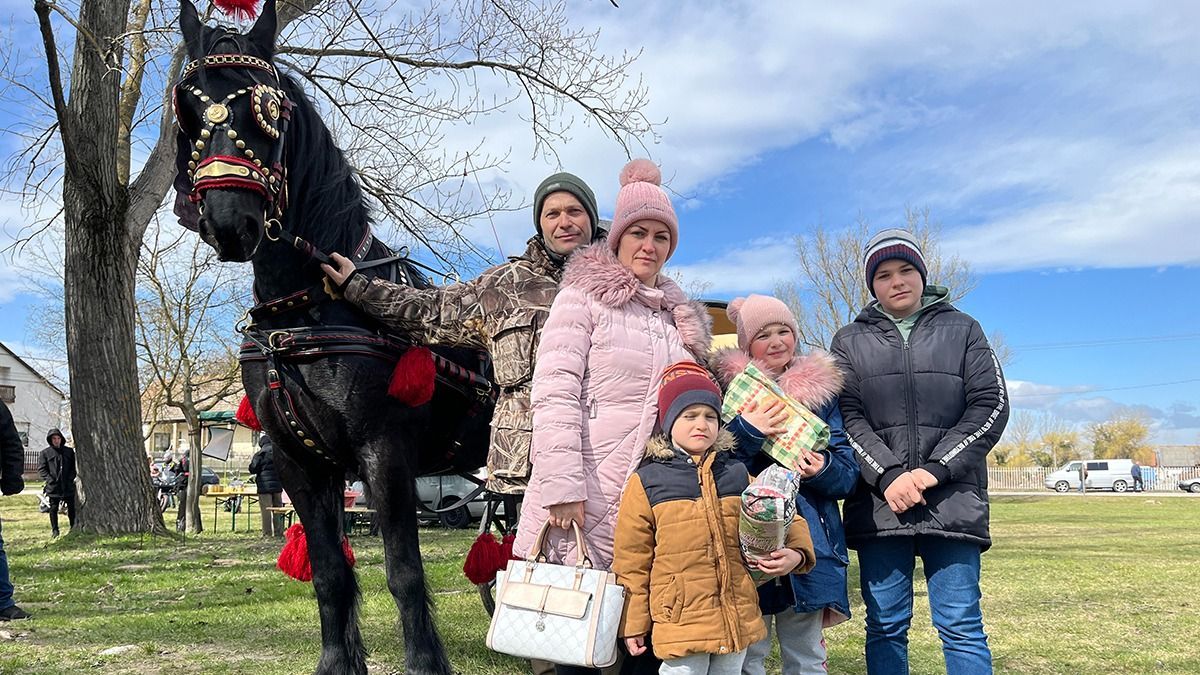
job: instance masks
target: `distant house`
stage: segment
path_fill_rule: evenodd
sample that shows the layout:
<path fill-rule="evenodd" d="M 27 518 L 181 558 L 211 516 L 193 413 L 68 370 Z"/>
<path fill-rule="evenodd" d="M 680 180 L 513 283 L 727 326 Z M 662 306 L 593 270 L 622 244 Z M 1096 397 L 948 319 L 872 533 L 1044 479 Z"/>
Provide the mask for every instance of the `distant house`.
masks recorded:
<path fill-rule="evenodd" d="M 204 463 L 218 472 L 236 472 L 245 473 L 250 459 L 257 448 L 258 433 L 233 422 L 233 415 L 241 395 L 240 390 L 236 396 L 215 406 L 213 410 L 201 413 L 201 443 L 207 445 L 212 439 L 211 428 L 232 429 L 234 433 L 228 461 L 222 462 L 209 458 L 204 458 Z M 168 450 L 176 456 L 189 447 L 188 425 L 182 414 L 174 407 L 162 406 L 155 411 L 151 409 L 152 404 L 143 400 L 143 433 L 146 453 L 157 460 Z"/>
<path fill-rule="evenodd" d="M 1159 466 L 1185 467 L 1200 466 L 1200 445 L 1160 445 L 1155 448 Z"/>
<path fill-rule="evenodd" d="M 0 399 L 6 403 L 12 413 L 19 434 L 26 450 L 26 473 L 35 472 L 38 453 L 44 448 L 46 435 L 49 430 L 63 426 L 63 410 L 67 396 L 62 391 L 7 346 L 0 341 Z M 63 430 L 68 436 L 70 430 Z"/>

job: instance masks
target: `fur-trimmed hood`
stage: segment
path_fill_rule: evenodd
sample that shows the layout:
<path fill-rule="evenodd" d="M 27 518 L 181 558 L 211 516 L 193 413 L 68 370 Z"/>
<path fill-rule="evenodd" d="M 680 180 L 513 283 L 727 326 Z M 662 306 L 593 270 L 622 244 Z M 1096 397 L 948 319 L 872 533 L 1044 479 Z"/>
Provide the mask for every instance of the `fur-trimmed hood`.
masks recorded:
<path fill-rule="evenodd" d="M 699 360 L 707 355 L 711 342 L 711 319 L 705 306 L 697 301 L 690 301 L 677 283 L 660 273 L 657 288 L 651 288 L 642 283 L 631 270 L 621 264 L 609 247 L 603 242 L 578 249 L 569 259 L 563 275 L 562 286 L 579 288 L 602 304 L 616 309 L 635 301 L 653 309 L 668 309 L 672 314 L 676 328 L 687 349 Z"/>
<path fill-rule="evenodd" d="M 831 354 L 819 349 L 803 355 L 795 355 L 777 382 L 786 393 L 811 411 L 820 409 L 836 398 L 842 389 L 844 375 Z M 737 348 L 725 348 L 716 352 L 710 360 L 711 366 L 724 388 L 752 361 L 749 355 Z M 762 360 L 754 359 L 755 365 L 766 374 L 767 369 Z"/>
<path fill-rule="evenodd" d="M 675 456 L 675 449 L 669 437 L 660 433 L 653 435 L 647 445 L 645 456 L 651 459 L 662 461 L 668 461 Z M 733 435 L 728 430 L 721 428 L 713 445 L 717 452 L 728 452 L 733 450 L 737 444 Z"/>

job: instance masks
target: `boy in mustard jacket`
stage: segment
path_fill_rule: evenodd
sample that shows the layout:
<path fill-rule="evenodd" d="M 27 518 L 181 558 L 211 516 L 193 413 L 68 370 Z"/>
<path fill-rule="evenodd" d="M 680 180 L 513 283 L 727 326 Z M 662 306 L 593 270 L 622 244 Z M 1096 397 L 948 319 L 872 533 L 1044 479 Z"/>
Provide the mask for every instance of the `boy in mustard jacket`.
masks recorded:
<path fill-rule="evenodd" d="M 720 390 L 707 371 L 694 362 L 676 363 L 664 371 L 658 395 L 659 424 L 671 437 L 657 436 L 648 444 L 645 460 L 628 481 L 620 504 L 615 539 L 613 570 L 627 592 L 620 634 L 632 656 L 645 652 L 647 636 L 652 633 L 654 654 L 664 661 L 660 673 L 667 675 L 740 674 L 746 648 L 765 637 L 755 584 L 748 573 L 739 547 L 738 528 L 741 495 L 751 479 L 744 465 L 732 458 L 733 437 L 719 428 Z M 816 560 L 807 524 L 798 516 L 789 529 L 786 545 L 757 567 L 772 575 L 808 572 Z"/>

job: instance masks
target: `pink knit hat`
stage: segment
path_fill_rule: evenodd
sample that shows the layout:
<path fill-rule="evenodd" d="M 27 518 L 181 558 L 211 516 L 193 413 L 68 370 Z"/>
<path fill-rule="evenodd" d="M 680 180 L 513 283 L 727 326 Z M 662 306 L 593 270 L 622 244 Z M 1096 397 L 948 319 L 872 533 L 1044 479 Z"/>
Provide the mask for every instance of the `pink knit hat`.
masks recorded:
<path fill-rule="evenodd" d="M 629 226 L 641 220 L 652 220 L 665 224 L 670 231 L 671 241 L 667 257 L 672 255 L 678 243 L 679 235 L 677 218 L 669 198 L 661 186 L 661 173 L 658 167 L 648 159 L 633 159 L 620 172 L 620 187 L 612 225 L 607 238 L 610 247 L 615 253 L 618 249 L 620 238 Z"/>
<path fill-rule="evenodd" d="M 797 322 L 792 312 L 785 303 L 773 297 L 754 294 L 747 297 L 734 299 L 727 305 L 727 315 L 737 326 L 739 348 L 748 353 L 750 344 L 757 333 L 770 324 L 777 323 L 788 326 L 798 341 L 799 335 Z"/>

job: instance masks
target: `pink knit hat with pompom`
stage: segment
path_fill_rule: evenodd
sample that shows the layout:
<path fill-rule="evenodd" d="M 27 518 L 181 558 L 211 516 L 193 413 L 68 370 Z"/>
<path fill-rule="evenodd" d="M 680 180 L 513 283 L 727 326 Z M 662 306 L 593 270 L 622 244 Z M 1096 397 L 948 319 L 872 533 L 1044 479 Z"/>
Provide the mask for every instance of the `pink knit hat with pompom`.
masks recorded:
<path fill-rule="evenodd" d="M 799 340 L 798 324 L 792 312 L 785 303 L 774 297 L 753 294 L 747 297 L 733 299 L 727 306 L 727 315 L 737 327 L 739 348 L 748 353 L 750 344 L 757 333 L 767 326 L 774 323 L 782 324 L 790 328 L 795 338 Z"/>
<path fill-rule="evenodd" d="M 663 223 L 670 229 L 671 242 L 667 257 L 671 256 L 676 248 L 679 238 L 677 218 L 669 198 L 661 186 L 661 173 L 658 167 L 648 159 L 633 159 L 620 172 L 620 185 L 613 221 L 608 237 L 609 246 L 615 253 L 618 249 L 620 238 L 631 224 L 644 220 L 651 220 Z"/>

